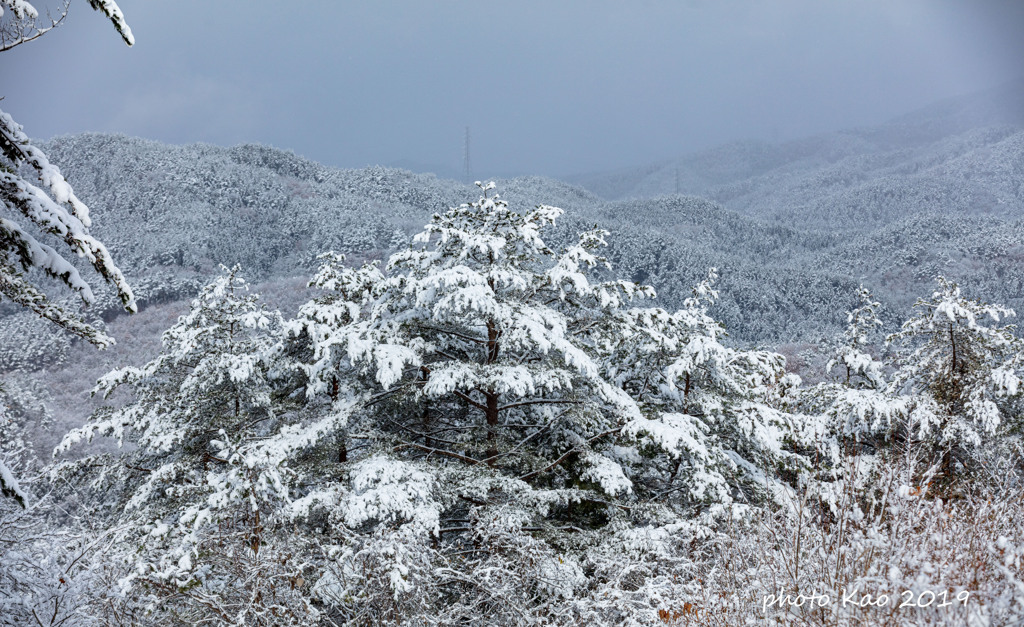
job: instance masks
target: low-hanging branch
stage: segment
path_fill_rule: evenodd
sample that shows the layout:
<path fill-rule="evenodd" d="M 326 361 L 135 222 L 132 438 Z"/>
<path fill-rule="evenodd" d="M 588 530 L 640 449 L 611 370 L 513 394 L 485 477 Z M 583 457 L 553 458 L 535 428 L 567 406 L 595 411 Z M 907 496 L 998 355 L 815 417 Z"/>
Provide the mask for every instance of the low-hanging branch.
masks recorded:
<path fill-rule="evenodd" d="M 498 412 L 517 407 L 542 404 L 564 404 L 579 405 L 583 404 L 579 401 L 564 399 L 532 399 L 534 400 L 521 401 L 505 405 L 498 408 Z"/>
<path fill-rule="evenodd" d="M 459 460 L 474 465 L 484 463 L 483 461 L 463 455 L 442 449 L 438 449 L 433 447 L 429 447 L 410 442 L 401 441 L 399 445 L 393 448 L 392 451 L 398 451 L 404 448 L 412 448 L 426 452 L 429 454 L 435 454 Z"/>
<path fill-rule="evenodd" d="M 539 469 L 518 477 L 518 479 L 524 481 L 538 475 L 546 472 L 558 466 L 573 454 L 583 452 L 579 447 L 573 447 L 549 465 L 543 468 Z M 591 437 L 585 442 L 588 444 L 601 438 L 622 431 L 622 426 L 606 431 Z"/>
<path fill-rule="evenodd" d="M 419 329 L 431 330 L 451 335 L 470 341 L 481 344 L 487 344 L 489 340 L 474 337 L 453 331 L 432 326 L 426 325 L 417 325 Z"/>
<path fill-rule="evenodd" d="M 452 391 L 455 395 L 469 403 L 471 405 L 482 411 L 487 412 L 488 408 L 484 405 L 474 400 L 469 396 L 463 392 L 457 390 Z"/>
<path fill-rule="evenodd" d="M 420 432 L 399 423 L 389 418 L 385 418 L 386 421 L 396 427 L 413 435 L 434 441 L 448 444 L 457 445 L 461 444 L 461 443 L 449 440 L 438 438 L 433 435 Z"/>

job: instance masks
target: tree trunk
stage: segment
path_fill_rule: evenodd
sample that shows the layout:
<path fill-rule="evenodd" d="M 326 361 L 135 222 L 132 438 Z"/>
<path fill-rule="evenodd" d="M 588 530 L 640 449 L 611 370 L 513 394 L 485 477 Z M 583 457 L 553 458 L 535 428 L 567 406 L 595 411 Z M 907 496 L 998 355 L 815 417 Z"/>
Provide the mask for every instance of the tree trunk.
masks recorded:
<path fill-rule="evenodd" d="M 949 325 L 949 334 L 952 350 L 952 356 L 950 368 L 950 372 L 951 380 L 955 378 L 957 362 L 957 357 L 956 344 L 952 322 Z"/>
<path fill-rule="evenodd" d="M 431 439 L 428 434 L 430 429 L 430 400 L 424 396 L 421 418 L 421 429 L 424 435 L 424 446 L 431 449 Z M 430 369 L 425 366 L 420 367 L 424 386 L 429 379 L 430 373 Z"/>
<path fill-rule="evenodd" d="M 347 427 L 339 434 L 338 453 L 337 459 L 338 463 L 344 463 L 348 461 L 347 440 Z M 339 383 L 337 378 L 333 378 L 331 384 L 331 389 L 330 393 L 332 404 L 336 401 L 339 393 Z"/>
<path fill-rule="evenodd" d="M 499 415 L 499 394 L 489 390 L 485 392 L 486 408 L 485 415 L 487 427 L 487 437 L 488 447 L 484 457 L 493 458 L 498 454 L 496 443 L 496 433 Z M 489 320 L 487 324 L 488 335 L 486 364 L 490 365 L 496 362 L 499 355 L 499 341 L 500 334 L 494 322 Z M 488 463 L 492 466 L 495 460 L 491 459 Z"/>
<path fill-rule="evenodd" d="M 494 458 L 498 453 L 496 443 L 496 433 L 498 422 L 498 411 L 499 395 L 492 392 L 485 393 L 486 405 L 486 410 L 485 414 L 487 427 L 487 436 L 488 448 L 485 454 L 486 458 Z M 488 463 L 493 466 L 495 460 L 491 459 Z"/>

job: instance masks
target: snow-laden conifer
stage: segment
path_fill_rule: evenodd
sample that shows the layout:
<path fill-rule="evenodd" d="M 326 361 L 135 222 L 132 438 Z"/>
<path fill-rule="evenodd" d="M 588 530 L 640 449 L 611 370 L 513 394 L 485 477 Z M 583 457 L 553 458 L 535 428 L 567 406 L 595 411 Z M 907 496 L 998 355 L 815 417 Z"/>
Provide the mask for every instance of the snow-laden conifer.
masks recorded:
<path fill-rule="evenodd" d="M 1014 333 L 1014 325 L 1000 325 L 1003 320 L 1016 314 L 1013 310 L 1001 305 L 984 303 L 963 297 L 957 284 L 940 276 L 937 280 L 939 287 L 929 299 L 919 299 L 915 305 L 916 315 L 903 323 L 900 331 L 890 336 L 887 341 L 904 348 L 900 367 L 891 384 L 892 389 L 917 396 L 914 416 L 915 437 L 930 443 L 935 449 L 943 451 L 943 468 L 947 475 L 953 471 L 952 462 L 958 460 L 964 463 L 981 455 L 983 444 L 996 434 L 1019 428 L 1019 409 L 1015 404 L 1022 390 L 1020 371 L 1024 344 Z"/>
<path fill-rule="evenodd" d="M 307 367 L 313 391 L 327 391 L 346 361 L 379 387 L 374 406 L 402 404 L 415 410 L 381 419 L 379 431 L 394 447 L 481 467 L 499 468 L 526 478 L 570 484 L 587 472 L 599 483 L 618 475 L 602 462 L 602 441 L 617 434 L 628 418 L 640 416 L 632 398 L 602 377 L 595 347 L 582 342 L 587 328 L 635 295 L 649 295 L 649 290 L 624 281 L 600 282 L 587 276 L 588 269 L 604 262 L 595 253 L 607 234 L 599 229 L 582 234 L 578 242 L 559 255 L 547 247 L 539 235 L 562 211 L 545 205 L 524 213 L 513 211 L 485 185 L 482 199 L 435 216 L 413 246 L 392 256 L 384 275 L 371 266 L 355 271 L 338 267 L 339 258 L 330 258 L 320 275 L 323 285 L 349 298 L 310 305 L 303 309 L 314 344 L 314 361 Z M 603 486 L 613 495 L 629 488 L 620 482 Z"/>
<path fill-rule="evenodd" d="M 91 223 L 87 206 L 77 198 L 58 168 L 32 142 L 10 115 L 0 110 L 0 232 L 0 296 L 29 309 L 37 315 L 102 348 L 109 346 L 114 341 L 101 331 L 50 298 L 26 277 L 27 273 L 38 271 L 58 280 L 77 294 L 87 306 L 95 300 L 92 290 L 77 268 L 37 235 L 42 232 L 88 262 L 98 274 L 115 288 L 126 310 L 134 312 L 136 308 L 134 296 L 122 272 L 114 263 L 105 245 L 90 234 Z M 67 3 L 59 16 L 48 25 L 39 23 L 39 11 L 28 0 L 0 0 L 0 53 L 37 38 L 58 25 L 67 14 Z M 89 0 L 91 6 L 108 17 L 129 46 L 134 42 L 130 29 L 114 0 Z M 24 507 L 26 495 L 8 466 L 0 459 L 0 495 L 13 497 Z M 14 437 L 0 423 L 0 438 Z M 24 219 L 37 233 L 25 229 Z"/>
<path fill-rule="evenodd" d="M 136 311 L 134 296 L 121 271 L 114 263 L 105 245 L 90 234 L 91 221 L 88 208 L 76 195 L 59 170 L 29 138 L 9 114 L 0 110 L 0 202 L 8 216 L 0 216 L 0 294 L 73 333 L 101 347 L 109 345 L 113 341 L 100 331 L 49 298 L 24 275 L 31 270 L 38 270 L 60 281 L 78 295 L 85 304 L 91 304 L 95 298 L 91 288 L 76 267 L 57 250 L 12 218 L 11 213 L 30 224 L 32 229 L 46 234 L 89 263 L 97 273 L 114 287 L 127 311 Z M 40 36 L 61 22 L 67 14 L 66 4 L 61 15 L 48 26 L 38 25 L 39 11 L 27 0 L 1 0 L 0 5 L 0 52 Z M 110 19 L 127 44 L 132 46 L 134 39 L 121 11 L 113 0 L 89 0 L 91 6 Z"/>
<path fill-rule="evenodd" d="M 288 450 L 266 446 L 268 435 L 283 430 L 272 402 L 267 360 L 281 316 L 266 310 L 249 291 L 236 266 L 204 288 L 188 313 L 164 334 L 162 354 L 145 365 L 114 370 L 99 380 L 94 392 L 108 396 L 122 386 L 131 389 L 134 399 L 122 405 L 104 407 L 83 427 L 67 434 L 58 452 L 97 435 L 110 436 L 136 449 L 110 461 L 99 480 L 110 490 L 112 477 L 124 484 L 121 521 L 126 527 L 124 542 L 128 571 L 121 581 L 122 589 L 149 601 L 148 610 L 162 616 L 225 625 L 264 625 L 303 624 L 309 610 L 289 581 L 300 576 L 279 538 L 277 513 L 288 500 Z"/>
<path fill-rule="evenodd" d="M 397 623 L 430 609 L 441 623 L 485 614 L 515 624 L 544 616 L 555 622 L 623 614 L 586 605 L 591 594 L 628 594 L 638 606 L 678 585 L 667 573 L 679 544 L 708 531 L 687 518 L 694 503 L 728 504 L 736 497 L 758 499 L 767 483 L 779 488 L 773 465 L 791 461 L 792 417 L 769 406 L 783 373 L 781 356 L 762 351 L 730 349 L 721 344 L 722 329 L 706 312 L 715 297 L 710 282 L 701 284 L 684 311 L 626 309 L 635 298 L 654 296 L 650 288 L 602 278 L 610 266 L 598 255 L 608 233 L 596 228 L 558 253 L 542 239 L 562 211 L 548 206 L 516 212 L 486 184 L 479 200 L 434 216 L 412 246 L 391 256 L 382 272 L 374 263 L 351 269 L 340 255 L 328 255 L 312 284 L 322 291 L 289 326 L 290 342 L 308 343 L 302 370 L 310 402 L 323 401 L 344 417 L 335 436 L 321 431 L 324 466 L 302 470 L 310 481 L 290 507 L 296 520 L 324 532 L 314 536 L 328 558 L 314 593 L 346 618 L 373 611 L 373 621 Z M 636 560 L 628 578 L 611 574 L 609 556 L 627 550 Z M 598 587 L 583 574 L 586 568 L 608 573 L 611 579 Z M 439 595 L 448 611 L 437 616 Z"/>
<path fill-rule="evenodd" d="M 885 365 L 871 354 L 871 348 L 880 342 L 880 329 L 882 324 L 877 315 L 881 307 L 867 288 L 862 286 L 857 290 L 858 306 L 847 312 L 847 327 L 826 366 L 826 372 L 833 375 L 833 379 L 800 391 L 798 403 L 803 411 L 811 415 L 820 413 L 824 421 L 819 440 L 820 449 L 831 459 L 837 459 L 838 447 L 869 445 L 873 450 L 885 444 L 904 423 L 912 404 L 911 399 L 889 389 L 884 374 Z"/>
<path fill-rule="evenodd" d="M 905 436 L 914 403 L 913 398 L 890 390 L 884 376 L 885 365 L 872 355 L 871 350 L 878 345 L 882 323 L 877 315 L 881 307 L 867 288 L 861 285 L 857 291 L 858 306 L 847 312 L 847 328 L 833 349 L 825 369 L 834 379 L 796 390 L 786 400 L 789 407 L 800 414 L 808 432 L 808 443 L 815 462 L 803 478 L 804 498 L 812 496 L 833 516 L 858 516 L 862 505 L 850 495 L 870 492 L 883 456 L 891 463 L 902 451 L 892 449 L 901 435 Z"/>
<path fill-rule="evenodd" d="M 707 279 L 698 285 L 682 309 L 671 313 L 658 308 L 622 310 L 616 313 L 613 338 L 604 361 L 610 377 L 637 400 L 645 416 L 629 421 L 622 434 L 635 437 L 642 448 L 664 451 L 668 458 L 658 466 L 645 459 L 642 465 L 656 466 L 660 472 L 648 488 L 648 496 L 659 503 L 680 501 L 687 505 L 728 505 L 738 497 L 742 501 L 755 500 L 774 484 L 774 477 L 767 482 L 763 469 L 787 464 L 792 454 L 785 445 L 799 435 L 792 417 L 769 404 L 785 374 L 783 356 L 767 351 L 737 349 L 723 345 L 724 328 L 707 313 L 718 297 L 713 285 L 717 275 L 713 269 Z"/>

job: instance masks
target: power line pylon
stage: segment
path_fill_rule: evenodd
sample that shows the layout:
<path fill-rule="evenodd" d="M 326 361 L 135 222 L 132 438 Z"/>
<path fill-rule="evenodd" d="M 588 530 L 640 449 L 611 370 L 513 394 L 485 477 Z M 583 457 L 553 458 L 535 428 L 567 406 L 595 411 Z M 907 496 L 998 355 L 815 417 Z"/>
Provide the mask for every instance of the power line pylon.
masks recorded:
<path fill-rule="evenodd" d="M 470 129 L 467 125 L 465 128 L 464 147 L 464 178 L 467 182 L 471 182 L 473 179 L 470 151 Z"/>

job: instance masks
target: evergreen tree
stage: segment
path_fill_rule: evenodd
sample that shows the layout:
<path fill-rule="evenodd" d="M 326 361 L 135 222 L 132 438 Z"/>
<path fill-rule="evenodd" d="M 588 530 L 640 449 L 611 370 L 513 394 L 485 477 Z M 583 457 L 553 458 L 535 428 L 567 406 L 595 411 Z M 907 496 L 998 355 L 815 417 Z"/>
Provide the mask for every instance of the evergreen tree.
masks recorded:
<path fill-rule="evenodd" d="M 685 494 L 684 508 L 695 502 L 730 503 L 733 496 L 761 496 L 757 483 L 777 485 L 776 464 L 795 461 L 784 449 L 794 430 L 790 417 L 768 406 L 782 373 L 783 358 L 768 352 L 731 350 L 718 343 L 722 328 L 705 312 L 715 295 L 707 282 L 683 311 L 624 309 L 632 298 L 654 296 L 649 287 L 593 278 L 609 266 L 597 253 L 608 233 L 595 228 L 558 254 L 541 237 L 563 212 L 547 205 L 520 213 L 492 193 L 490 183 L 479 200 L 435 216 L 411 247 L 392 255 L 383 273 L 373 264 L 346 269 L 340 256 L 329 254 L 312 284 L 324 290 L 290 326 L 292 341 L 309 342 L 304 373 L 310 398 L 330 398 L 335 435 L 324 429 L 314 447 L 345 452 L 316 457 L 333 461 L 333 468 L 303 469 L 312 483 L 291 506 L 296 517 L 325 532 L 320 542 L 329 558 L 313 590 L 343 621 L 373 611 L 373 622 L 396 623 L 445 604 L 438 624 L 488 614 L 516 623 L 528 616 L 571 621 L 598 610 L 580 605 L 589 594 L 636 595 L 637 603 L 679 585 L 668 574 L 674 545 L 698 530 L 675 501 L 662 505 L 663 492 Z M 611 564 L 622 550 L 636 555 L 632 573 L 643 585 L 618 578 Z M 603 584 L 588 583 L 583 569 L 599 570 Z M 493 577 L 486 594 L 473 582 L 477 576 Z"/>
<path fill-rule="evenodd" d="M 957 284 L 940 276 L 937 280 L 940 288 L 928 299 L 919 299 L 915 305 L 916 315 L 904 322 L 900 331 L 890 336 L 887 341 L 905 348 L 901 366 L 891 385 L 892 390 L 914 395 L 917 401 L 914 417 L 917 436 L 942 455 L 942 466 L 947 478 L 952 477 L 954 460 L 966 465 L 983 454 L 982 445 L 994 435 L 1019 428 L 1019 414 L 1013 402 L 1022 392 L 1020 374 L 1023 344 L 1014 334 L 1012 325 L 998 326 L 1001 320 L 1015 315 L 1013 310 L 1000 305 L 987 304 L 963 297 Z"/>
<path fill-rule="evenodd" d="M 792 417 L 770 404 L 785 376 L 783 356 L 766 351 L 734 349 L 723 345 L 724 328 L 707 313 L 718 298 L 713 286 L 717 275 L 713 269 L 708 278 L 697 286 L 683 308 L 673 313 L 658 309 L 629 309 L 617 313 L 615 339 L 604 358 L 609 376 L 639 402 L 645 417 L 628 423 L 623 434 L 637 437 L 644 446 L 662 451 L 668 455 L 655 484 L 648 486 L 650 498 L 665 504 L 680 498 L 686 505 L 716 505 L 715 512 L 737 500 L 744 502 L 756 501 L 773 493 L 774 471 L 795 461 L 786 446 L 800 435 Z"/>
<path fill-rule="evenodd" d="M 90 263 L 98 274 L 114 286 L 125 308 L 133 313 L 136 309 L 134 296 L 121 271 L 114 263 L 105 245 L 89 233 L 91 223 L 87 206 L 79 200 L 56 166 L 37 148 L 10 115 L 0 109 L 0 204 L 6 213 L 19 214 L 36 228 L 61 242 Z M 51 299 L 25 277 L 25 273 L 35 269 L 59 280 L 88 304 L 94 301 L 93 292 L 76 267 L 51 246 L 41 241 L 9 217 L 0 217 L 0 295 L 102 348 L 111 345 L 113 340 Z M 0 0 L 0 52 L 41 36 L 63 20 L 68 8 L 49 26 L 39 26 L 38 11 L 26 0 Z M 89 0 L 92 7 L 103 12 L 113 23 L 128 45 L 134 41 L 130 30 L 114 0 Z M 24 496 L 12 472 L 0 458 L 0 494 L 14 497 L 24 506 Z M 44 187 L 38 187 L 20 174 L 27 169 Z"/>
<path fill-rule="evenodd" d="M 881 322 L 877 315 L 881 305 L 864 286 L 857 290 L 859 306 L 847 312 L 847 327 L 826 366 L 826 372 L 835 373 L 836 379 L 801 391 L 799 401 L 800 409 L 809 414 L 820 414 L 824 419 L 821 449 L 835 462 L 838 458 L 839 448 L 866 446 L 877 449 L 884 445 L 905 422 L 911 404 L 910 399 L 889 389 L 883 373 L 885 366 L 870 353 L 870 347 L 877 343 Z"/>
<path fill-rule="evenodd" d="M 826 366 L 826 370 L 830 372 L 837 366 L 841 368 L 842 383 L 846 388 L 863 389 L 879 389 L 883 387 L 882 364 L 865 351 L 872 343 L 883 323 L 877 316 L 881 304 L 875 300 L 869 290 L 862 285 L 858 289 L 857 294 L 860 305 L 847 313 L 847 326 L 843 336 L 844 340 Z"/>
<path fill-rule="evenodd" d="M 346 277 L 334 288 L 350 293 L 343 307 L 328 302 L 305 310 L 310 319 L 335 321 L 335 328 L 314 333 L 316 360 L 308 369 L 316 390 L 328 389 L 344 358 L 379 387 L 378 435 L 398 449 L 446 458 L 472 467 L 491 468 L 560 486 L 578 485 L 582 475 L 611 467 L 601 460 L 601 441 L 618 433 L 624 417 L 639 417 L 635 403 L 620 389 L 603 380 L 592 348 L 579 340 L 588 327 L 632 296 L 651 293 L 628 282 L 596 283 L 586 277 L 586 269 L 603 262 L 593 251 L 604 244 L 605 231 L 584 232 L 578 243 L 558 256 L 541 241 L 538 231 L 551 224 L 562 211 L 544 205 L 528 213 L 517 213 L 498 197 L 488 197 L 490 184 L 479 201 L 436 216 L 417 240 L 421 245 L 391 256 L 386 277 L 369 266 L 357 272 L 341 270 L 335 257 L 320 274 Z M 603 485 L 614 495 L 629 488 L 620 478 L 620 485 Z M 396 411 L 396 407 L 416 408 L 412 411 Z"/>
<path fill-rule="evenodd" d="M 60 241 L 76 254 L 86 259 L 99 275 L 115 287 L 126 309 L 135 311 L 134 297 L 122 273 L 113 262 L 105 245 L 90 234 L 91 221 L 88 208 L 76 195 L 59 170 L 31 141 L 9 114 L 0 110 L 0 201 L 7 212 L 19 214 L 36 228 Z M 73 291 L 88 305 L 94 301 L 93 292 L 76 267 L 63 258 L 59 252 L 7 217 L 0 220 L 0 294 L 102 348 L 113 342 L 101 332 L 51 300 L 23 276 L 29 269 L 38 269 L 57 279 Z M 38 12 L 27 0 L 1 0 L 0 10 L 0 52 L 43 35 L 66 17 L 67 5 L 50 26 L 40 26 Z M 129 46 L 135 42 L 118 6 L 111 0 L 89 0 L 91 6 L 105 14 Z M 39 188 L 20 174 L 26 170 L 43 185 Z"/>
<path fill-rule="evenodd" d="M 805 477 L 805 484 L 828 513 L 826 520 L 844 516 L 850 511 L 860 512 L 863 504 L 851 499 L 851 495 L 869 493 L 881 458 L 893 459 L 891 448 L 900 432 L 905 432 L 914 404 L 912 398 L 890 390 L 883 375 L 884 365 L 868 351 L 876 343 L 882 324 L 877 315 L 882 305 L 861 285 L 857 291 L 859 305 L 846 313 L 848 325 L 826 365 L 826 371 L 834 374 L 835 379 L 795 391 L 789 400 L 789 407 L 803 415 L 805 424 L 810 425 L 812 445 L 808 456 L 813 456 L 816 464 Z"/>
<path fill-rule="evenodd" d="M 146 365 L 115 370 L 100 379 L 95 391 L 108 396 L 121 386 L 132 389 L 135 398 L 127 404 L 103 408 L 83 427 L 67 435 L 59 450 L 101 434 L 130 442 L 135 449 L 109 464 L 102 489 L 111 489 L 111 478 L 125 485 L 120 524 L 126 525 L 124 548 L 137 547 L 124 557 L 131 568 L 121 583 L 148 600 L 147 611 L 157 613 L 157 621 L 197 621 L 226 625 L 304 624 L 309 609 L 290 583 L 301 575 L 289 558 L 286 545 L 274 540 L 280 521 L 274 515 L 288 499 L 287 451 L 266 447 L 267 436 L 282 429 L 273 405 L 268 358 L 281 317 L 263 309 L 234 268 L 207 286 L 192 304 L 192 309 L 164 334 L 162 354 Z"/>

